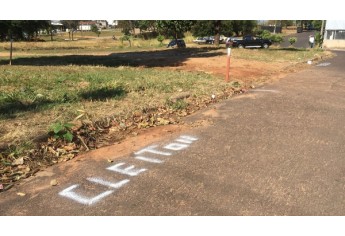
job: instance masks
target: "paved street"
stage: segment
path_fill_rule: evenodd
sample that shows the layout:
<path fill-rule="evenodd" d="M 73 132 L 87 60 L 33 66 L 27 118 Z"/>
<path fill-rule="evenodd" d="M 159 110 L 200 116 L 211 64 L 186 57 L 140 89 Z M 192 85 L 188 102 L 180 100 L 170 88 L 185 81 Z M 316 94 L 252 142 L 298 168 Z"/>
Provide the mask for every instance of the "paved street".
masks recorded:
<path fill-rule="evenodd" d="M 285 48 L 291 46 L 291 45 L 289 42 L 289 38 L 294 37 L 298 38 L 297 39 L 296 43 L 293 46 L 293 47 L 298 48 L 310 48 L 309 40 L 309 36 L 311 35 L 315 35 L 315 32 L 313 31 L 303 31 L 305 32 L 297 33 L 290 35 L 284 37 L 284 41 L 280 44 L 280 48 L 281 47 Z"/>
<path fill-rule="evenodd" d="M 120 144 L 106 148 L 106 156 L 99 156 L 96 151 L 76 160 L 52 167 L 6 192 L 0 194 L 0 215 L 226 215 L 230 216 L 249 215 L 345 215 L 345 52 L 336 52 L 337 56 L 332 59 L 324 61 L 319 66 L 312 64 L 309 69 L 288 76 L 278 82 L 258 88 L 215 105 L 190 117 L 185 121 L 191 126 L 159 137 L 152 143 L 136 143 L 135 150 L 118 158 L 113 158 L 120 149 Z M 59 184 L 55 187 L 50 185 L 51 179 L 57 179 Z M 18 196 L 17 192 L 24 192 L 25 196 Z M 112 158 L 114 162 L 107 162 L 106 158 Z"/>

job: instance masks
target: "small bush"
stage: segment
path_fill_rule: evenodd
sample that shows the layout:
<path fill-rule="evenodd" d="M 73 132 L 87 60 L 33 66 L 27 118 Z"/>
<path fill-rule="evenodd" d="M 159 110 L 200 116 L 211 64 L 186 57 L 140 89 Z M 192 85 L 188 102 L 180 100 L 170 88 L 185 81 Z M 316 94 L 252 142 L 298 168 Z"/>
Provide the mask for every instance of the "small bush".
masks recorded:
<path fill-rule="evenodd" d="M 278 34 L 273 34 L 272 36 L 271 34 L 270 40 L 274 43 L 278 44 L 284 41 L 282 36 Z"/>
<path fill-rule="evenodd" d="M 315 44 L 319 46 L 320 48 L 322 46 L 323 40 L 322 36 L 318 31 L 315 36 Z"/>
<path fill-rule="evenodd" d="M 165 37 L 162 35 L 158 35 L 157 37 L 157 41 L 158 40 L 160 44 L 159 43 L 160 47 L 162 45 L 164 40 L 165 40 Z"/>
<path fill-rule="evenodd" d="M 69 142 L 71 142 L 73 139 L 73 135 L 71 131 L 71 129 L 73 126 L 73 124 L 67 123 L 55 122 L 57 123 L 53 123 L 50 127 L 50 132 L 55 139 L 63 139 Z"/>
<path fill-rule="evenodd" d="M 291 46 L 297 42 L 297 38 L 295 37 L 290 37 L 289 40 L 288 40 Z"/>
<path fill-rule="evenodd" d="M 279 34 L 272 34 L 267 30 L 263 30 L 261 34 L 259 36 L 264 39 L 268 39 L 272 41 L 274 43 L 279 44 L 279 43 L 283 42 L 283 36 Z"/>
<path fill-rule="evenodd" d="M 267 30 L 263 30 L 263 32 L 262 30 L 260 34 L 259 32 L 259 36 L 264 39 L 270 39 L 271 35 L 271 32 Z"/>

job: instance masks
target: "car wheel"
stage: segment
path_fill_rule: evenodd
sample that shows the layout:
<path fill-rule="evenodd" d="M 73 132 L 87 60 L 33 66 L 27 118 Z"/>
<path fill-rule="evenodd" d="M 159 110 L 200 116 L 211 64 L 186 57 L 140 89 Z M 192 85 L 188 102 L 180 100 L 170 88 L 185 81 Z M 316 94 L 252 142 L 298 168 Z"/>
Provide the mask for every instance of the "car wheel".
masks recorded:
<path fill-rule="evenodd" d="M 240 45 L 239 43 L 238 48 L 243 49 L 244 47 L 241 43 Z"/>
<path fill-rule="evenodd" d="M 265 43 L 264 45 L 263 43 L 263 48 L 267 49 L 268 47 L 269 49 L 269 45 Z"/>

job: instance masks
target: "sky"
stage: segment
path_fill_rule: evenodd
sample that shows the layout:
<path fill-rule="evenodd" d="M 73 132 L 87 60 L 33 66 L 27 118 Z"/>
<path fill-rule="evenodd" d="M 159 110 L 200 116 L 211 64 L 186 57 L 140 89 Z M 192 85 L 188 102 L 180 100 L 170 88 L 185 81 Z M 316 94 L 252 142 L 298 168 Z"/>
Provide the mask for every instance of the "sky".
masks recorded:
<path fill-rule="evenodd" d="M 219 0 L 211 2 L 205 1 L 200 4 L 200 0 L 179 0 L 169 1 L 147 0 L 115 1 L 104 0 L 99 4 L 91 4 L 90 2 L 77 0 L 59 0 L 58 4 L 51 5 L 42 0 L 11 0 L 11 1 L 1 1 L 1 9 L 0 20 L 49 20 L 51 19 L 64 20 L 97 19 L 135 20 L 155 20 L 159 19 L 163 20 L 167 19 L 180 20 L 283 20 L 300 19 L 304 20 L 311 19 L 318 20 L 337 19 L 342 20 L 345 18 L 342 7 L 336 7 L 340 5 L 340 0 L 328 0 L 321 4 L 315 1 L 311 1 L 291 0 L 287 1 L 267 0 L 263 1 L 251 0 L 242 1 Z"/>

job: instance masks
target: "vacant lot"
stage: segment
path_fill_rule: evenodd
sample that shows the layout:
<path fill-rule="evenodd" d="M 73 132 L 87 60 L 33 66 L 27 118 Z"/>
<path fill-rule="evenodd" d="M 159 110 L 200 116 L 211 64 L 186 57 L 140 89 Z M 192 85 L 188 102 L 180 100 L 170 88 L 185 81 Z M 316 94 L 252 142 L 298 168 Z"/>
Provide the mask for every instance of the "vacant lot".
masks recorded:
<path fill-rule="evenodd" d="M 12 66 L 7 66 L 8 58 L 7 44 L 0 44 L 0 149 L 2 182 L 7 184 L 24 177 L 41 166 L 48 165 L 64 159 L 72 158 L 81 150 L 88 150 L 112 143 L 123 138 L 127 135 L 136 135 L 139 130 L 154 126 L 178 123 L 180 118 L 214 102 L 245 90 L 282 77 L 287 73 L 304 68 L 307 60 L 330 56 L 330 53 L 314 50 L 299 50 L 274 48 L 267 50 L 250 50 L 232 49 L 230 83 L 224 83 L 226 59 L 225 49 L 219 49 L 203 47 L 189 47 L 183 50 L 178 49 L 126 47 L 119 48 L 111 47 L 112 41 L 103 39 L 103 43 L 93 43 L 87 42 L 78 44 L 78 48 L 69 48 L 70 44 L 53 42 L 40 44 L 36 43 L 23 43 L 16 46 Z M 73 143 L 68 143 L 62 135 L 48 140 L 48 132 L 54 130 L 59 124 L 73 135 Z M 63 126 L 68 123 L 73 123 L 73 127 Z M 20 172 L 14 178 L 8 177 Z M 55 158 L 46 158 L 50 155 Z"/>

